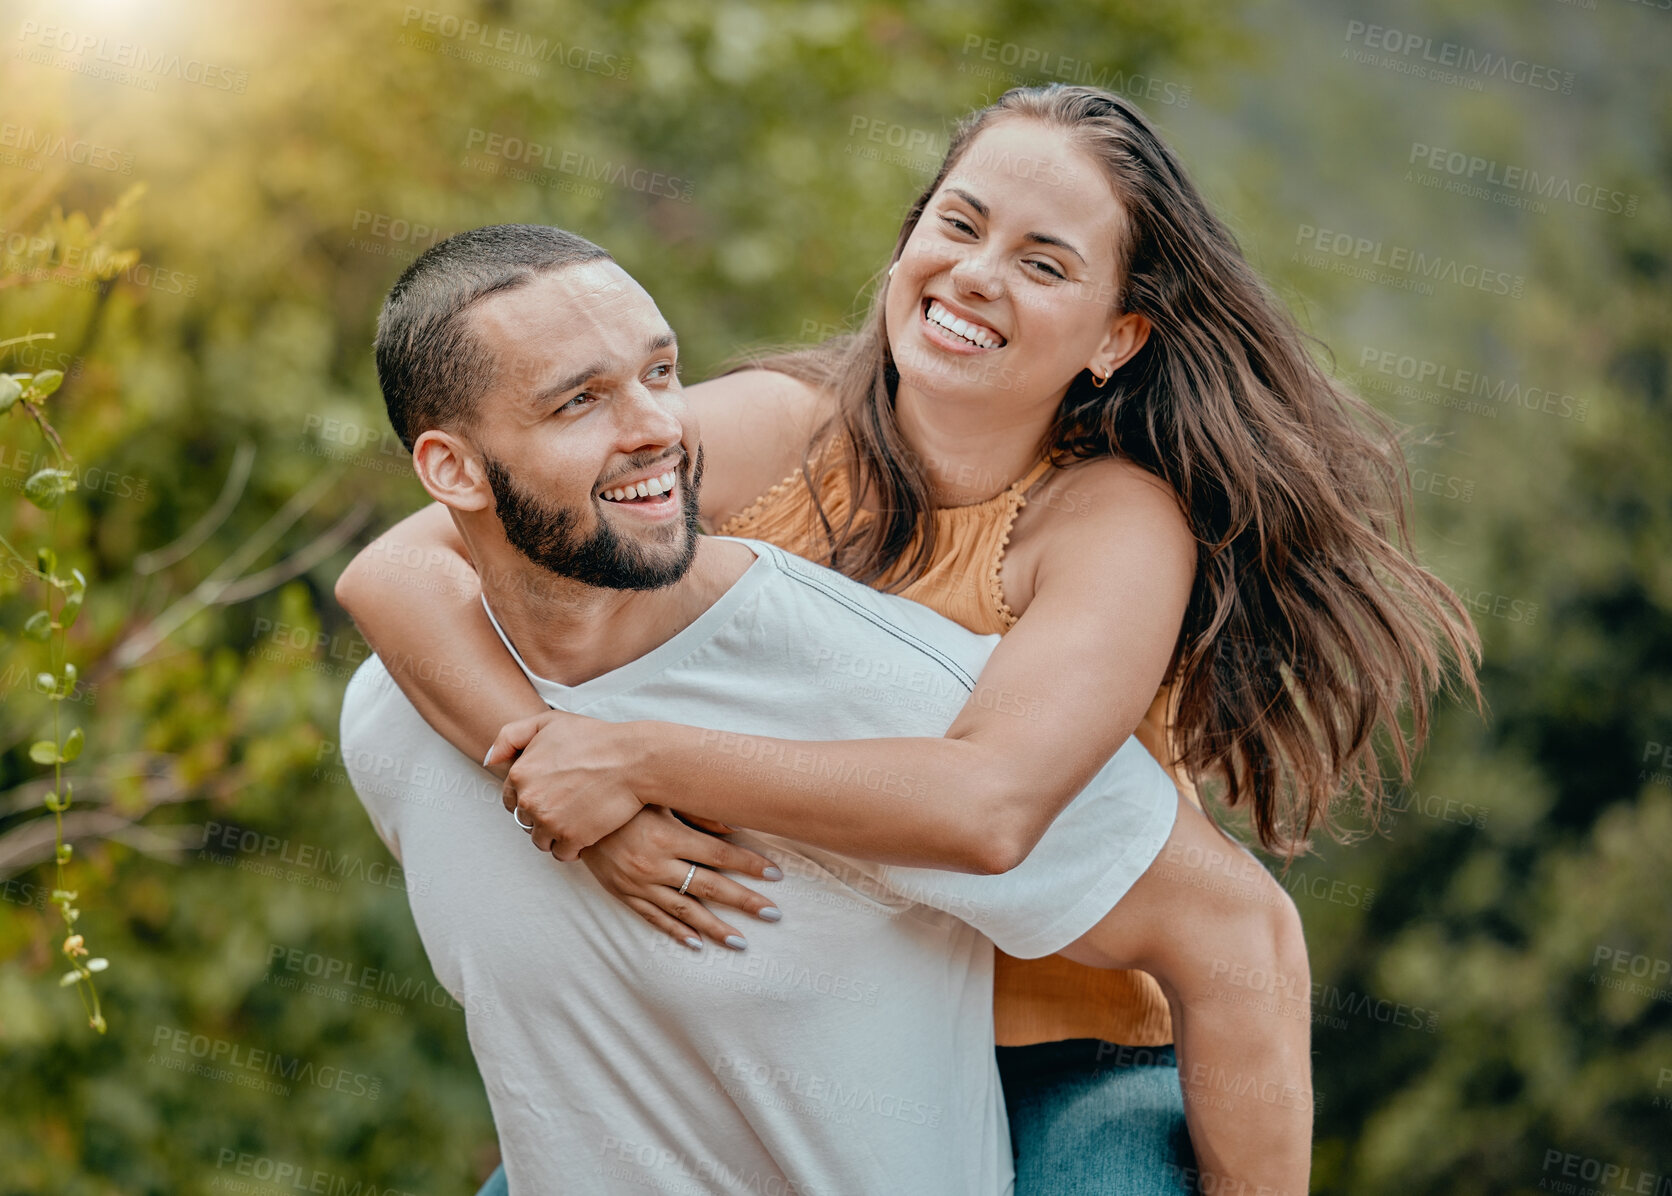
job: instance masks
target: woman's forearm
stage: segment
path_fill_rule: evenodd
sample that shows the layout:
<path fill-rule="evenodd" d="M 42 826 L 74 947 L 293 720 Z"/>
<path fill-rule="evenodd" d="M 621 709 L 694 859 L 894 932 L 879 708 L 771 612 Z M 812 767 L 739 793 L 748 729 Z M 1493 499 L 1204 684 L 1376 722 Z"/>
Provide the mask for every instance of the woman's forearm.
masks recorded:
<path fill-rule="evenodd" d="M 913 737 L 834 741 L 797 741 L 727 733 L 662 722 L 634 724 L 641 738 L 638 753 L 645 766 L 634 785 L 642 800 L 880 862 L 974 873 L 998 873 L 1016 866 L 1090 775 L 1061 795 L 1041 793 L 993 750 L 974 739 Z"/>
<path fill-rule="evenodd" d="M 386 668 L 426 721 L 462 752 L 480 762 L 503 724 L 548 709 L 495 633 L 482 606 L 479 580 L 443 511 L 434 506 L 407 518 L 362 551 L 340 578 L 335 591 Z"/>

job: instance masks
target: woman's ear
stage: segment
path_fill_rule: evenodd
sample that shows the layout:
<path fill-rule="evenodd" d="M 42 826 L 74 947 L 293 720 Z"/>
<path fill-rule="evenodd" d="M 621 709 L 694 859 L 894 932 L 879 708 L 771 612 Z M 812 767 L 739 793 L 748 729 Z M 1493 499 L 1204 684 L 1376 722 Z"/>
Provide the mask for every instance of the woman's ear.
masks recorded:
<path fill-rule="evenodd" d="M 1124 313 L 1112 319 L 1107 334 L 1088 362 L 1087 367 L 1095 376 L 1107 378 L 1123 365 L 1145 345 L 1153 327 L 1147 317 L 1136 313 Z"/>
<path fill-rule="evenodd" d="M 431 496 L 444 505 L 458 511 L 473 511 L 493 508 L 494 502 L 479 455 L 453 434 L 432 428 L 418 436 L 413 449 L 413 462 L 420 481 Z"/>

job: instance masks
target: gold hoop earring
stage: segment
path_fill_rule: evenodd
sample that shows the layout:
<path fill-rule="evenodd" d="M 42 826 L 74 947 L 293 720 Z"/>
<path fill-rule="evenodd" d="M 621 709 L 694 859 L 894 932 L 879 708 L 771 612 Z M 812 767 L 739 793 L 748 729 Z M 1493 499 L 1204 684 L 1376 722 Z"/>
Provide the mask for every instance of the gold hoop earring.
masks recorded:
<path fill-rule="evenodd" d="M 1109 375 L 1099 376 L 1093 370 L 1092 375 L 1095 388 L 1102 389 L 1107 383 L 1109 379 Z"/>

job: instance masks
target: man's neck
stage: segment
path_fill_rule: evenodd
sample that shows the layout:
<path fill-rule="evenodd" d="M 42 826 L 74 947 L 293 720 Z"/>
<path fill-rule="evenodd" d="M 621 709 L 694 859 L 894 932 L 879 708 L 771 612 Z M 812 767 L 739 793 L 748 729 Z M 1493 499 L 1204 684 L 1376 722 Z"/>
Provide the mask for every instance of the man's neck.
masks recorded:
<path fill-rule="evenodd" d="M 680 581 L 657 590 L 636 591 L 601 588 L 556 576 L 511 552 L 499 562 L 483 562 L 483 590 L 491 611 L 531 671 L 541 677 L 570 687 L 589 681 L 646 655 L 688 626 L 730 588 L 756 558 L 745 545 L 701 536 L 691 567 Z"/>

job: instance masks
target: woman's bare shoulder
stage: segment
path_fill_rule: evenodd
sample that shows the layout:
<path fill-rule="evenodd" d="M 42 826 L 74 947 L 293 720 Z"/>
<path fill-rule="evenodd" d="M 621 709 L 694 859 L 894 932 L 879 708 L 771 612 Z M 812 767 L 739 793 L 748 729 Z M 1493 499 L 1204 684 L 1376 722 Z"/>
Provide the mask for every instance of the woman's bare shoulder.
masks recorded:
<path fill-rule="evenodd" d="M 1100 538 L 1113 534 L 1128 546 L 1143 542 L 1177 548 L 1194 545 L 1189 519 L 1174 489 L 1167 481 L 1134 462 L 1123 458 L 1101 457 L 1073 463 L 1049 476 L 1032 504 L 1041 507 L 1043 539 L 1075 552 L 1088 532 Z"/>
<path fill-rule="evenodd" d="M 685 389 L 689 411 L 698 423 L 705 463 L 704 480 L 700 497 L 703 517 L 709 527 L 716 527 L 794 470 L 799 464 L 812 433 L 834 409 L 834 399 L 825 389 L 779 371 L 747 368 Z"/>

